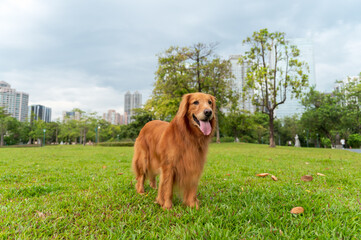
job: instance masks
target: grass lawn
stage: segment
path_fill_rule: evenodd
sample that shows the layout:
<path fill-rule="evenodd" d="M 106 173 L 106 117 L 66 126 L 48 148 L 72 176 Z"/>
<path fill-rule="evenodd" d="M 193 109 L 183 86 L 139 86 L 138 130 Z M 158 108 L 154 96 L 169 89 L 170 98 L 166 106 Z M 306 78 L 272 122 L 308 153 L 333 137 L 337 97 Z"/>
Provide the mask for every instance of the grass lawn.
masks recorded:
<path fill-rule="evenodd" d="M 260 239 L 361 239 L 361 154 L 341 150 L 280 147 L 272 150 L 265 145 L 242 144 L 230 143 L 228 144 L 211 144 L 207 163 L 199 185 L 198 196 L 201 205 L 199 210 L 186 208 L 175 195 L 173 209 L 165 211 L 154 203 L 157 192 L 147 185 L 145 195 L 141 196 L 136 193 L 134 186 L 134 176 L 131 169 L 132 147 L 51 146 L 43 148 L 0 148 L 0 236 L 5 239 L 11 238 L 26 239 L 52 238 L 91 239 Z M 277 177 L 279 181 L 273 181 L 270 176 L 262 178 L 255 175 L 264 172 L 271 173 Z M 303 214 L 291 214 L 289 210 L 300 205 L 305 210 Z M 300 181 L 302 175 L 313 175 L 313 180 L 309 182 Z M 326 176 L 317 176 L 319 172 Z"/>

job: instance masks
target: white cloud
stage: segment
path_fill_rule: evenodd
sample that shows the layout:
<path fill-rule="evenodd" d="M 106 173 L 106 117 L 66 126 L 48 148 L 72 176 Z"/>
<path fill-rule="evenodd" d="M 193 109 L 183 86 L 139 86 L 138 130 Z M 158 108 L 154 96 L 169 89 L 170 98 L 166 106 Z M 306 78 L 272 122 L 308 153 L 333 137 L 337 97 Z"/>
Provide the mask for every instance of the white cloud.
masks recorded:
<path fill-rule="evenodd" d="M 291 38 L 312 38 L 314 42 L 317 87 L 322 90 L 332 90 L 334 81 L 350 75 L 357 75 L 361 70 L 359 62 L 361 58 L 361 16 L 359 12 L 361 5 L 358 1 L 316 1 L 307 0 L 297 3 L 284 0 L 266 1 L 246 1 L 226 0 L 221 2 L 216 0 L 202 1 L 185 0 L 180 2 L 163 0 L 153 1 L 123 1 L 109 0 L 105 1 L 69 0 L 1 0 L 0 7 L 0 80 L 8 82 L 17 90 L 29 93 L 31 103 L 43 104 L 53 108 L 54 117 L 59 116 L 63 110 L 70 110 L 75 107 L 100 113 L 112 108 L 122 113 L 124 95 L 125 91 L 141 91 L 144 103 L 152 90 L 157 64 L 156 55 L 173 45 L 188 46 L 198 42 L 210 43 L 219 42 L 216 53 L 225 58 L 232 54 L 239 54 L 245 49 L 241 41 L 261 28 L 267 28 L 271 31 L 283 31 Z"/>
<path fill-rule="evenodd" d="M 6 0 L 0 2 L 0 37 L 0 48 L 14 48 L 27 49 L 36 47 L 47 42 L 47 36 L 46 36 L 39 32 L 39 25 L 45 22 L 51 13 L 50 9 L 45 4 L 35 0 Z"/>

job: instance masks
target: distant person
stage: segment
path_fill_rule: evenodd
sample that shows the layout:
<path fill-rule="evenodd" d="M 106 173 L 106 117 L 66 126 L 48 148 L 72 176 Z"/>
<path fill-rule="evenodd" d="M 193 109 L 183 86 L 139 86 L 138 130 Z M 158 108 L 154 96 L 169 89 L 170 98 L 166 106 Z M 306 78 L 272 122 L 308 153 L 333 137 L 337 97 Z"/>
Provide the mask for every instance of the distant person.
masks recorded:
<path fill-rule="evenodd" d="M 346 144 L 345 139 L 341 139 L 340 141 L 340 145 L 341 144 L 344 149 L 345 147 L 345 142 Z"/>

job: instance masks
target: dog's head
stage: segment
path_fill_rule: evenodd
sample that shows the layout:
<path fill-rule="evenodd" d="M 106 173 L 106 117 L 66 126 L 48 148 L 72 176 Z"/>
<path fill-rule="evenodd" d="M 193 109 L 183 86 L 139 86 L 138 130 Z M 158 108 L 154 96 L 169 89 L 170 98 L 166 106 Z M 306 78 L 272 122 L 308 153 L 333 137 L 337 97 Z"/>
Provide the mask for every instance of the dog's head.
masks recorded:
<path fill-rule="evenodd" d="M 205 136 L 209 136 L 214 131 L 215 127 L 215 121 L 216 103 L 215 99 L 212 95 L 201 93 L 190 93 L 192 94 L 187 94 L 183 96 L 177 115 L 178 117 L 185 118 L 189 124 L 189 126 Z"/>

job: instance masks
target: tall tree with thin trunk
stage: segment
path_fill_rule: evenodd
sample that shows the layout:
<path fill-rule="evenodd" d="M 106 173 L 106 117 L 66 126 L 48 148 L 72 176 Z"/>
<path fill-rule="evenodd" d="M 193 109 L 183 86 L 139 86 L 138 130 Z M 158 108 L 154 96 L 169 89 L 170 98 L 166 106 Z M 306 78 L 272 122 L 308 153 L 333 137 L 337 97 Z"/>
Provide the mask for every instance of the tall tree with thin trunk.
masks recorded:
<path fill-rule="evenodd" d="M 266 29 L 262 29 L 258 32 L 254 32 L 252 36 L 244 40 L 243 43 L 248 45 L 249 49 L 240 60 L 241 63 L 246 62 L 250 64 L 247 74 L 247 82 L 243 90 L 244 94 L 248 93 L 249 88 L 255 90 L 252 99 L 253 103 L 263 112 L 269 115 L 269 125 L 270 147 L 275 147 L 274 130 L 275 111 L 279 105 L 284 104 L 288 98 L 301 98 L 303 91 L 308 85 L 308 75 L 304 73 L 309 71 L 307 63 L 300 61 L 300 52 L 297 47 L 290 44 L 285 37 L 285 33 L 279 32 L 271 33 Z"/>

